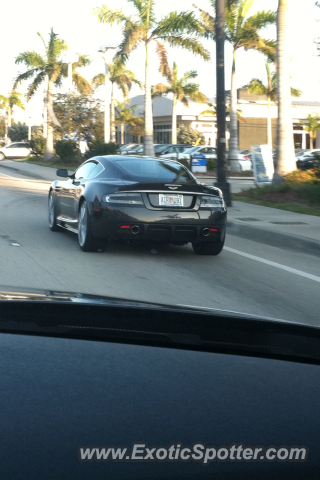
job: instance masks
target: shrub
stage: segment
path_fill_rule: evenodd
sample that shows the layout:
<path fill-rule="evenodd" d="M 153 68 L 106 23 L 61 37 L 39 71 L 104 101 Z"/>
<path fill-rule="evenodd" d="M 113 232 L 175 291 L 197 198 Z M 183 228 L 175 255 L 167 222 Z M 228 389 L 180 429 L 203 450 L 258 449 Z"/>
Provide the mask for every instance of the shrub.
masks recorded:
<path fill-rule="evenodd" d="M 46 143 L 46 139 L 43 137 L 38 136 L 36 137 L 31 139 L 29 143 L 33 154 L 36 156 L 43 156 L 45 151 Z"/>
<path fill-rule="evenodd" d="M 120 145 L 112 142 L 106 144 L 99 140 L 95 140 L 89 144 L 89 148 L 85 155 L 86 158 L 90 158 L 96 156 L 112 155 L 117 154 L 120 147 Z"/>
<path fill-rule="evenodd" d="M 216 170 L 217 166 L 217 162 L 216 159 L 207 159 L 207 170 Z"/>
<path fill-rule="evenodd" d="M 284 181 L 287 183 L 291 184 L 310 183 L 315 183 L 320 185 L 320 177 L 319 170 L 316 169 L 303 171 L 298 169 L 291 172 L 284 177 Z"/>
<path fill-rule="evenodd" d="M 78 160 L 81 154 L 80 153 L 76 142 L 72 140 L 59 140 L 58 142 L 57 140 L 55 147 L 56 153 L 63 161 L 67 162 L 71 161 Z"/>
<path fill-rule="evenodd" d="M 198 139 L 200 138 L 200 145 L 205 145 L 205 139 L 204 135 L 197 130 L 196 129 L 192 129 L 190 126 L 186 125 L 182 125 L 178 128 L 177 133 L 177 139 L 178 143 L 183 144 L 191 144 L 191 145 L 195 144 Z"/>
<path fill-rule="evenodd" d="M 12 126 L 8 128 L 8 135 L 12 142 L 16 142 L 25 141 L 28 137 L 28 126 L 24 123 L 18 122 L 17 124 L 13 124 Z"/>

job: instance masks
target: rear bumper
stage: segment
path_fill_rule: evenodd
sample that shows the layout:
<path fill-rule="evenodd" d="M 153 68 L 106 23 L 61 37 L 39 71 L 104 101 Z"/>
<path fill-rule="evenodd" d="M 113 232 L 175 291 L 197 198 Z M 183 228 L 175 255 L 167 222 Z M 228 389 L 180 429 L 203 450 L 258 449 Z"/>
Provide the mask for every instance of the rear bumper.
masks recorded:
<path fill-rule="evenodd" d="M 91 212 L 90 222 L 93 235 L 98 238 L 102 238 L 132 240 L 149 240 L 173 243 L 177 242 L 186 243 L 196 241 L 219 241 L 224 238 L 226 226 L 226 212 L 194 211 L 179 211 L 149 210 L 145 208 L 126 208 L 119 210 L 115 210 L 102 206 L 101 212 Z M 210 230 L 210 228 L 218 229 L 216 231 Z"/>

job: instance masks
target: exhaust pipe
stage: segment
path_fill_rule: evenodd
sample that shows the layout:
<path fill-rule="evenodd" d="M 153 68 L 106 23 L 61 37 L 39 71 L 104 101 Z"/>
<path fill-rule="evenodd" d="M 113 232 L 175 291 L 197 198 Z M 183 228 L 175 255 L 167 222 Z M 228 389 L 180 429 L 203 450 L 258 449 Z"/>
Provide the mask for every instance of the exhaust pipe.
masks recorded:
<path fill-rule="evenodd" d="M 202 231 L 203 236 L 208 236 L 210 233 L 210 229 L 208 228 L 204 228 Z"/>
<path fill-rule="evenodd" d="M 136 225 L 135 225 L 131 227 L 131 233 L 134 234 L 138 234 L 140 231 L 140 227 Z"/>

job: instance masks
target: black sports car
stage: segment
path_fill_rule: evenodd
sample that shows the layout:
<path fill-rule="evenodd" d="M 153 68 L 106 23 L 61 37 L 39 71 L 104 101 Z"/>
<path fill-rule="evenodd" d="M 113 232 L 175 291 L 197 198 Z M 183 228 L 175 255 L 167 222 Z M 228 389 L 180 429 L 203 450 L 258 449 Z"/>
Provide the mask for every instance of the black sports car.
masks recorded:
<path fill-rule="evenodd" d="M 195 253 L 202 255 L 218 255 L 223 249 L 226 226 L 226 208 L 222 193 L 218 188 L 200 184 L 188 169 L 176 161 L 143 157 L 119 156 L 94 157 L 85 162 L 71 175 L 64 169 L 57 170 L 57 176 L 70 178 L 64 181 L 58 180 L 53 182 L 49 191 L 49 226 L 53 231 L 61 227 L 78 234 L 79 247 L 84 251 L 103 250 L 109 240 L 146 241 L 183 245 L 191 242 Z"/>

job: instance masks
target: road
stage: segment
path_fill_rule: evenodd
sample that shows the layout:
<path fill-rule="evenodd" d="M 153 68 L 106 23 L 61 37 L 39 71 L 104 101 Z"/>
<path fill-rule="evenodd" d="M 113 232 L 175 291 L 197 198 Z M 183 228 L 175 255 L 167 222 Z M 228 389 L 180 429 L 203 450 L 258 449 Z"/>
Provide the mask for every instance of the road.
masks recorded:
<path fill-rule="evenodd" d="M 199 306 L 291 320 L 320 325 L 319 310 L 320 273 L 318 257 L 284 250 L 243 239 L 234 235 L 228 235 L 225 248 L 219 257 L 207 257 L 195 256 L 190 245 L 182 247 L 173 246 L 158 248 L 111 244 L 105 253 L 84 253 L 78 247 L 76 235 L 66 231 L 50 232 L 47 222 L 47 195 L 49 182 L 40 180 L 30 180 L 14 172 L 11 177 L 5 169 L 0 169 L 0 285 L 10 287 L 33 288 L 107 295 L 161 303 Z"/>

